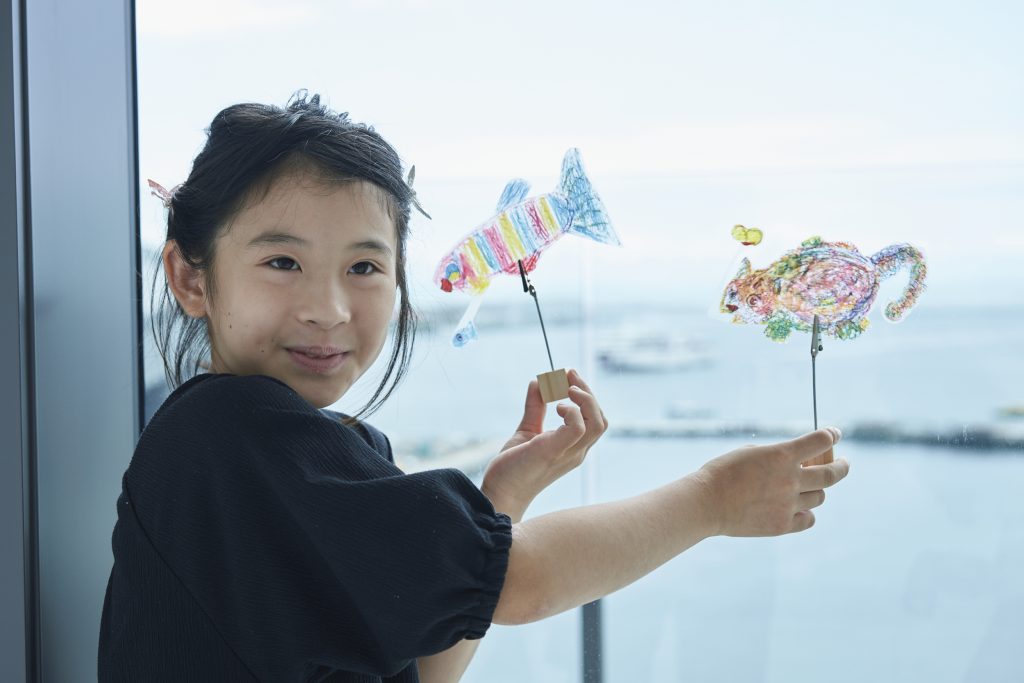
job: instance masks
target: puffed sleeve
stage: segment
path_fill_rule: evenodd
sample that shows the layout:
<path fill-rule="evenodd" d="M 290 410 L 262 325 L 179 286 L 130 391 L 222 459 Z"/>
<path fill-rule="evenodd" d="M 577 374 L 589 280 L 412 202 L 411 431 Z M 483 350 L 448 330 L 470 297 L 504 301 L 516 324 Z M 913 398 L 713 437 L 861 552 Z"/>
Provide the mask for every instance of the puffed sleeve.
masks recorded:
<path fill-rule="evenodd" d="M 463 473 L 449 468 L 406 475 L 374 451 L 353 429 L 322 415 L 284 384 L 266 377 L 216 376 L 199 384 L 158 414 L 145 430 L 125 479 L 125 488 L 140 524 L 155 548 L 232 647 L 261 680 L 287 679 L 311 662 L 370 675 L 392 676 L 415 658 L 441 651 L 462 640 L 482 637 L 489 626 L 504 581 L 511 541 L 511 524 Z"/>

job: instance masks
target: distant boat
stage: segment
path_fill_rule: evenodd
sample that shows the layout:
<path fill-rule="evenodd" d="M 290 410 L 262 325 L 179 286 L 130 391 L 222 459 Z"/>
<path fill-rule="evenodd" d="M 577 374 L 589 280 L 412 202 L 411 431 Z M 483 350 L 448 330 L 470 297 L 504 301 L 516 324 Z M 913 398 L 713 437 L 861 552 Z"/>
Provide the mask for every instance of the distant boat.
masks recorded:
<path fill-rule="evenodd" d="M 687 337 L 656 329 L 630 328 L 611 335 L 598 345 L 597 358 L 603 369 L 610 371 L 640 373 L 671 371 L 685 371 L 706 367 L 711 364 L 710 356 L 704 351 L 700 343 Z"/>
<path fill-rule="evenodd" d="M 1014 419 L 1024 419 L 1024 404 L 1019 404 L 1017 405 L 1012 405 L 1004 407 L 999 410 L 999 416 L 1003 418 Z"/>
<path fill-rule="evenodd" d="M 708 406 L 691 399 L 681 399 L 673 402 L 668 406 L 665 412 L 666 417 L 670 419 L 693 420 L 700 420 L 709 419 L 714 417 L 714 411 Z"/>

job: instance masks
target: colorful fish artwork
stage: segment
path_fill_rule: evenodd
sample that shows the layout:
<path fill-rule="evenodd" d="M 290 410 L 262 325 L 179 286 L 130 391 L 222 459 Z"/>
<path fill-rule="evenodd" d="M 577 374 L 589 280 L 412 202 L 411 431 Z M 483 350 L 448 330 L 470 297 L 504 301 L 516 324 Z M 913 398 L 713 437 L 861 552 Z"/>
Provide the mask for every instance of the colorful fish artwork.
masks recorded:
<path fill-rule="evenodd" d="M 496 276 L 503 274 L 520 278 L 518 261 L 522 260 L 527 272 L 532 271 L 542 253 L 565 234 L 573 234 L 604 244 L 621 245 L 602 202 L 585 174 L 578 149 L 573 148 L 566 153 L 563 160 L 560 184 L 555 191 L 528 198 L 529 184 L 523 179 L 513 179 L 506 186 L 497 204 L 496 214 L 473 230 L 442 258 L 434 274 L 434 281 L 444 292 L 463 291 L 473 295 L 473 300 L 458 324 L 452 339 L 453 346 L 461 347 L 479 337 L 473 320 L 480 306 L 482 295 Z"/>
<path fill-rule="evenodd" d="M 927 270 L 923 254 L 911 244 L 889 245 L 870 257 L 863 256 L 852 243 L 826 242 L 819 237 L 812 237 L 764 269 L 752 270 L 750 261 L 744 257 L 739 271 L 726 287 L 720 303 L 720 312 L 732 315 L 733 323 L 765 324 L 765 335 L 775 341 L 786 341 L 793 331 L 811 331 L 814 315 L 818 315 L 821 332 L 839 339 L 853 339 L 869 326 L 867 315 L 876 298 L 880 283 L 904 268 L 909 269 L 909 282 L 897 300 L 885 307 L 885 317 L 894 322 L 901 320 L 916 302 L 923 290 Z"/>

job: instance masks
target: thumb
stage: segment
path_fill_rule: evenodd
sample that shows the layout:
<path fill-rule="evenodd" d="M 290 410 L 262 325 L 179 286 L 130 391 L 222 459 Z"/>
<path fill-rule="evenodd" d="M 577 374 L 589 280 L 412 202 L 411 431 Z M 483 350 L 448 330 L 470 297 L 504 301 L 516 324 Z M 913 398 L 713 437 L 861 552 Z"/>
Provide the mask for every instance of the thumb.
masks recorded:
<path fill-rule="evenodd" d="M 517 431 L 528 431 L 538 433 L 543 430 L 543 424 L 546 411 L 546 403 L 544 402 L 540 392 L 538 380 L 534 379 L 529 382 L 526 397 L 523 417 Z"/>

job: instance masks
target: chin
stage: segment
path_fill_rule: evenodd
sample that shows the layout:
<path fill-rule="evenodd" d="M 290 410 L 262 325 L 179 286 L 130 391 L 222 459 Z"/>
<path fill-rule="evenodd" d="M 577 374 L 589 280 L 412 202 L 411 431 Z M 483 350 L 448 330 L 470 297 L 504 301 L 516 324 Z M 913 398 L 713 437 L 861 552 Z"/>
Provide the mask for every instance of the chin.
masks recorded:
<path fill-rule="evenodd" d="M 349 383 L 317 381 L 291 375 L 272 374 L 272 376 L 286 384 L 317 410 L 331 405 L 340 399 L 350 387 Z"/>
<path fill-rule="evenodd" d="M 335 403 L 346 393 L 348 387 L 347 385 L 342 389 L 338 390 L 327 387 L 311 387 L 304 390 L 298 390 L 305 400 L 311 404 L 314 408 L 319 409 L 325 408 Z"/>

